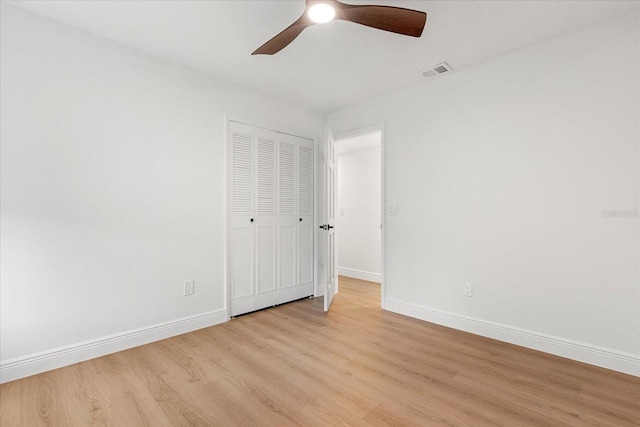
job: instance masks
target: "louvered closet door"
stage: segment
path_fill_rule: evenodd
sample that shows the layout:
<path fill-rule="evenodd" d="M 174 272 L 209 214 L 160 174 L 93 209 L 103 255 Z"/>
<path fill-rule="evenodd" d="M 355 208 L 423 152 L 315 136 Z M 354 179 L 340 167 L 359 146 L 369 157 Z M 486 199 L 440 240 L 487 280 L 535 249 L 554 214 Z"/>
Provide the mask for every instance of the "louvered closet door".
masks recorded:
<path fill-rule="evenodd" d="M 231 296 L 231 316 L 237 315 L 293 300 L 313 294 L 313 143 L 308 140 L 238 123 L 230 122 L 230 231 L 230 257 L 229 264 Z"/>
<path fill-rule="evenodd" d="M 313 143 L 306 139 L 280 134 L 278 148 L 278 198 L 279 246 L 278 269 L 279 275 L 278 302 L 282 303 L 313 294 Z"/>
<path fill-rule="evenodd" d="M 255 224 L 257 237 L 256 266 L 256 305 L 261 308 L 277 304 L 275 293 L 276 287 L 277 232 L 276 197 L 276 133 L 257 128 L 256 132 L 257 170 L 256 184 L 257 194 L 257 212 Z"/>
<path fill-rule="evenodd" d="M 298 230 L 297 233 L 297 284 L 301 293 L 313 293 L 313 280 L 314 274 L 313 265 L 314 255 L 313 248 L 314 225 L 313 217 L 314 207 L 313 203 L 314 199 L 314 191 L 313 142 L 306 140 L 301 140 L 297 146 L 297 163 L 298 167 L 297 174 L 298 178 L 297 197 Z"/>
<path fill-rule="evenodd" d="M 279 299 L 286 300 L 289 293 L 295 294 L 296 278 L 296 240 L 295 207 L 295 155 L 296 145 L 290 139 L 280 136 L 278 143 L 278 167 L 279 175 L 278 180 L 279 246 L 279 290 L 281 295 Z"/>
<path fill-rule="evenodd" d="M 255 258 L 256 248 L 255 229 L 253 221 L 255 213 L 255 176 L 254 155 L 255 137 L 251 128 L 232 123 L 230 137 L 230 218 L 229 225 L 230 249 L 229 272 L 231 283 L 232 316 L 235 310 L 241 311 L 254 306 L 255 286 Z"/>

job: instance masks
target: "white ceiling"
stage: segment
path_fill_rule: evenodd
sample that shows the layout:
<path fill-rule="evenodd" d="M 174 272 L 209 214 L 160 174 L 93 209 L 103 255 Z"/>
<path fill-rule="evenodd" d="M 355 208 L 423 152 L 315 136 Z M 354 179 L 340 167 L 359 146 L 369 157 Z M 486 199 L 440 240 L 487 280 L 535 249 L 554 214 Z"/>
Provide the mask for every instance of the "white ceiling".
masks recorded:
<path fill-rule="evenodd" d="M 456 71 L 464 69 L 609 19 L 640 11 L 640 1 L 589 0 L 539 1 L 512 0 L 478 1 L 402 1 L 352 0 L 347 3 L 392 5 L 425 11 L 428 15 L 425 31 L 420 39 L 398 35 L 342 21 L 307 28 L 293 43 L 274 56 L 251 56 L 251 52 L 298 18 L 304 9 L 304 0 L 202 1 L 180 0 L 140 0 L 48 1 L 8 1 L 14 5 L 133 47 L 203 71 L 251 89 L 287 100 L 320 113 L 329 113 L 390 92 L 426 81 L 421 72 L 441 62 L 448 62 Z"/>

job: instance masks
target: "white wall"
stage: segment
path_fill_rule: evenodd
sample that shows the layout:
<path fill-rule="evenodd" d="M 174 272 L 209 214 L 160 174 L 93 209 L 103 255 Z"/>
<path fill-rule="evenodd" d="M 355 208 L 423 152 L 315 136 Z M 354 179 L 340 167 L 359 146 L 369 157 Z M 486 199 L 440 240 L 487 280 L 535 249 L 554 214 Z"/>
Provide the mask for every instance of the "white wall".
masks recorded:
<path fill-rule="evenodd" d="M 337 192 L 338 198 L 338 210 L 336 218 L 336 237 L 338 258 L 339 274 L 371 281 L 380 282 L 381 274 L 381 147 L 377 147 L 364 149 L 338 154 Z M 342 141 L 336 143 L 340 145 Z"/>
<path fill-rule="evenodd" d="M 399 215 L 387 217 L 386 244 L 386 308 L 421 318 L 616 369 L 640 375 L 640 238 L 639 217 L 603 218 L 602 210 L 639 210 L 640 72 L 640 16 L 634 15 L 608 23 L 466 70 L 329 115 L 329 124 L 334 134 L 380 122 L 386 123 L 386 204 L 398 204 Z M 473 283 L 474 297 L 463 297 L 463 283 Z"/>
<path fill-rule="evenodd" d="M 37 16 L 2 3 L 1 38 L 1 311 L 0 320 L 2 381 L 80 359 L 142 341 L 223 321 L 225 301 L 224 255 L 225 245 L 225 114 L 249 119 L 311 138 L 322 136 L 324 118 L 294 106 L 249 92 L 213 78 Z M 195 280 L 196 296 L 182 297 L 182 287 L 185 280 Z"/>

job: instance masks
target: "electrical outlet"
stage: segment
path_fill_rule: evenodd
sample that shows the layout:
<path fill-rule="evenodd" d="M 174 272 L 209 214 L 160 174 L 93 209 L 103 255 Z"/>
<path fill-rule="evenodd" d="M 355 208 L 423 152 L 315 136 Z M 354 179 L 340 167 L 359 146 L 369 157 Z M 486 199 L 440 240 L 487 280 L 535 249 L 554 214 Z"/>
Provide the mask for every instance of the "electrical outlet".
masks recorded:
<path fill-rule="evenodd" d="M 192 279 L 191 281 L 185 281 L 184 284 L 184 296 L 189 296 L 194 294 L 195 290 L 195 283 Z"/>
<path fill-rule="evenodd" d="M 463 295 L 468 297 L 472 297 L 472 284 L 470 283 L 466 283 L 464 284 Z"/>

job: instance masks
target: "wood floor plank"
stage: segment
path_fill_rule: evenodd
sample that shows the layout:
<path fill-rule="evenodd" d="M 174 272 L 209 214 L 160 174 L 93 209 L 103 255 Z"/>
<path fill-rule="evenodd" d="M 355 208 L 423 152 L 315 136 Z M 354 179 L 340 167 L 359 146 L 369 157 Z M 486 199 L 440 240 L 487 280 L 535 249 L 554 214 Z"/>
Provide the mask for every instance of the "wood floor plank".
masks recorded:
<path fill-rule="evenodd" d="M 16 381 L 0 385 L 0 423 L 1 427 L 61 426 L 297 426 L 554 426 L 640 426 L 640 378 L 634 377 L 443 327 L 381 310 L 378 284 L 342 277 L 330 313 L 323 313 L 322 299 L 306 299 L 232 319 L 226 323 Z"/>

